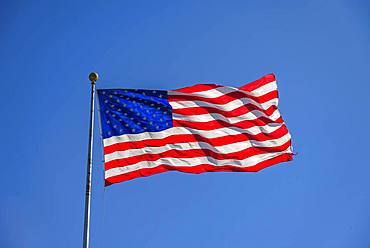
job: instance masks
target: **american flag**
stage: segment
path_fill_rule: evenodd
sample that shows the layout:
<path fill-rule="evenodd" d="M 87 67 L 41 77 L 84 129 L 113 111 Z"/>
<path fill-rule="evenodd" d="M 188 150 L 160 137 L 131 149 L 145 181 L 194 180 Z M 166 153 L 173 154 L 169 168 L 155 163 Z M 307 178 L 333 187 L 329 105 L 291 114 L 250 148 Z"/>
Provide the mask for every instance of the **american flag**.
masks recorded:
<path fill-rule="evenodd" d="M 99 89 L 98 94 L 104 150 L 105 172 L 105 184 L 109 185 L 139 177 L 147 176 L 172 170 L 190 173 L 197 173 L 217 171 L 235 171 L 254 172 L 277 163 L 292 160 L 291 137 L 278 109 L 278 92 L 275 77 L 272 73 L 253 82 L 238 88 L 213 84 L 200 84 L 176 90 L 108 89 Z"/>

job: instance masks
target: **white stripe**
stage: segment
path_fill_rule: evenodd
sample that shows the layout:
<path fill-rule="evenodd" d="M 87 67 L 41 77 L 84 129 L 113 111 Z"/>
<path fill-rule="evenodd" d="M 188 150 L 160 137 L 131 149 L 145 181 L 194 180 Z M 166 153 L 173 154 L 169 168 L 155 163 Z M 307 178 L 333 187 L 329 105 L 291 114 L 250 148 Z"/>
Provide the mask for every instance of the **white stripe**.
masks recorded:
<path fill-rule="evenodd" d="M 175 167 L 179 166 L 183 166 L 190 167 L 205 164 L 209 164 L 217 166 L 232 165 L 238 167 L 250 167 L 255 165 L 261 162 L 278 156 L 287 153 L 291 153 L 291 149 L 289 148 L 286 150 L 281 152 L 260 154 L 249 157 L 243 160 L 225 159 L 227 160 L 218 160 L 211 157 L 185 158 L 162 158 L 156 161 L 144 161 L 131 165 L 123 167 L 119 167 L 110 169 L 105 172 L 105 179 L 122 174 L 128 173 L 134 171 L 145 168 L 153 168 L 163 164 Z"/>
<path fill-rule="evenodd" d="M 225 145 L 217 146 L 213 146 L 205 142 L 189 142 L 183 143 L 167 144 L 163 146 L 157 147 L 147 147 L 136 149 L 131 149 L 123 151 L 118 151 L 105 155 L 105 162 L 109 162 L 113 160 L 120 159 L 146 154 L 159 154 L 171 150 L 183 151 L 195 149 L 207 149 L 220 154 L 227 154 L 244 150 L 251 147 L 275 147 L 283 145 L 291 139 L 289 132 L 280 138 L 263 141 L 250 140 L 237 142 Z"/>
<path fill-rule="evenodd" d="M 246 129 L 235 127 L 227 127 L 211 130 L 201 130 L 185 127 L 175 127 L 171 128 L 158 132 L 147 132 L 136 134 L 126 134 L 118 136 L 114 136 L 103 140 L 104 146 L 108 146 L 119 143 L 126 142 L 130 142 L 146 140 L 151 139 L 162 139 L 173 135 L 190 134 L 197 134 L 202 136 L 206 138 L 216 138 L 230 135 L 245 134 L 256 135 L 260 133 L 268 134 L 273 132 L 282 126 L 284 124 L 276 123 L 272 123 L 267 125 L 261 126 L 254 126 Z"/>
<path fill-rule="evenodd" d="M 273 91 L 277 90 L 277 86 L 276 81 L 273 81 L 258 88 L 250 92 L 233 87 L 227 86 L 221 86 L 217 88 L 198 92 L 190 93 L 186 93 L 174 91 L 168 91 L 168 94 L 174 96 L 178 95 L 182 96 L 186 95 L 202 97 L 207 98 L 214 98 L 219 97 L 232 92 L 239 91 L 251 96 L 258 97 L 266 94 L 272 91 Z"/>
<path fill-rule="evenodd" d="M 252 95 L 257 97 L 260 96 L 264 95 L 272 91 L 277 90 L 277 86 L 276 81 L 273 81 L 258 88 L 252 91 L 251 90 Z"/>
<path fill-rule="evenodd" d="M 206 122 L 216 120 L 221 120 L 231 124 L 233 124 L 237 123 L 241 121 L 252 120 L 254 120 L 260 117 L 265 117 L 275 121 L 280 117 L 280 113 L 279 113 L 278 109 L 276 109 L 271 116 L 269 116 L 262 112 L 258 110 L 254 110 L 245 114 L 235 117 L 226 117 L 218 113 L 213 113 L 197 115 L 185 115 L 174 113 L 173 114 L 173 120 L 178 120 L 194 122 Z"/>
<path fill-rule="evenodd" d="M 242 106 L 249 104 L 256 106 L 261 109 L 265 110 L 269 108 L 271 106 L 277 106 L 278 102 L 278 98 L 274 98 L 261 104 L 249 98 L 239 98 L 241 99 L 236 99 L 230 102 L 222 104 L 217 104 L 205 101 L 196 100 L 186 101 L 169 101 L 170 104 L 173 109 L 179 109 L 195 107 L 211 107 L 226 111 L 230 111 Z"/>

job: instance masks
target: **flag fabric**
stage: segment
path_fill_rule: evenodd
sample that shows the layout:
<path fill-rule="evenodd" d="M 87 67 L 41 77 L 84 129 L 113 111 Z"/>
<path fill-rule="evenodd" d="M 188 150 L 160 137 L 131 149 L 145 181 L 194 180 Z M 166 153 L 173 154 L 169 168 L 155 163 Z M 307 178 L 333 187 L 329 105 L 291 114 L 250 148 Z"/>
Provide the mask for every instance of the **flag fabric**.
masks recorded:
<path fill-rule="evenodd" d="M 278 109 L 278 92 L 275 77 L 272 73 L 253 82 L 238 88 L 213 84 L 200 84 L 176 90 L 108 89 L 98 89 L 99 107 L 104 149 L 105 175 L 105 185 L 109 185 L 139 177 L 147 176 L 171 170 L 192 173 L 223 171 L 255 172 L 277 163 L 292 160 L 291 137 Z"/>

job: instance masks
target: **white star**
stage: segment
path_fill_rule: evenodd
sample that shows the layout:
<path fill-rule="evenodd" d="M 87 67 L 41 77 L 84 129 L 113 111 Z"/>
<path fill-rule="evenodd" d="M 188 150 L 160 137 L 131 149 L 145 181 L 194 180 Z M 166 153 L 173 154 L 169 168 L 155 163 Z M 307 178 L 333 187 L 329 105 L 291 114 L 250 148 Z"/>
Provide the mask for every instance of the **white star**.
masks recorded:
<path fill-rule="evenodd" d="M 118 94 L 117 91 L 114 91 L 114 94 Z"/>
<path fill-rule="evenodd" d="M 159 126 L 156 126 L 157 131 L 159 128 Z"/>
<path fill-rule="evenodd" d="M 156 92 L 155 90 L 152 91 L 154 95 Z"/>
<path fill-rule="evenodd" d="M 110 105 L 113 109 L 115 105 L 111 104 L 113 105 Z"/>
<path fill-rule="evenodd" d="M 160 94 L 159 97 L 162 98 L 162 94 Z"/>
<path fill-rule="evenodd" d="M 135 132 L 136 129 L 132 129 L 132 132 Z"/>
<path fill-rule="evenodd" d="M 116 117 L 115 113 L 114 115 L 113 113 L 112 117 Z"/>
<path fill-rule="evenodd" d="M 127 113 L 124 113 L 125 116 L 127 116 Z"/>
<path fill-rule="evenodd" d="M 157 107 L 157 110 L 160 110 L 160 107 Z"/>
<path fill-rule="evenodd" d="M 122 120 L 123 119 L 119 119 L 120 123 Z"/>
<path fill-rule="evenodd" d="M 118 111 L 121 111 L 121 108 L 119 108 Z"/>
<path fill-rule="evenodd" d="M 135 115 L 140 116 L 140 113 L 139 112 Z"/>
<path fill-rule="evenodd" d="M 106 92 L 104 91 L 102 91 L 102 94 L 106 94 Z"/>
<path fill-rule="evenodd" d="M 153 114 L 153 117 L 156 117 L 156 114 Z"/>
<path fill-rule="evenodd" d="M 144 92 L 141 94 L 146 95 L 146 93 Z"/>
<path fill-rule="evenodd" d="M 118 103 L 121 101 L 118 99 L 115 101 Z"/>
<path fill-rule="evenodd" d="M 109 110 L 107 110 L 104 112 L 108 114 L 109 112 Z"/>
<path fill-rule="evenodd" d="M 148 123 L 151 125 L 154 123 L 151 121 Z"/>
<path fill-rule="evenodd" d="M 113 128 L 117 128 L 117 125 L 114 125 Z"/>
<path fill-rule="evenodd" d="M 110 122 L 108 119 L 107 121 L 108 125 Z"/>
<path fill-rule="evenodd" d="M 108 100 L 105 100 L 104 103 L 108 103 Z"/>
<path fill-rule="evenodd" d="M 109 94 L 109 98 L 112 98 L 114 96 L 110 95 Z"/>
<path fill-rule="evenodd" d="M 130 125 L 127 123 L 124 125 L 127 127 Z"/>
<path fill-rule="evenodd" d="M 144 116 L 143 119 L 144 120 L 146 120 L 148 118 Z"/>

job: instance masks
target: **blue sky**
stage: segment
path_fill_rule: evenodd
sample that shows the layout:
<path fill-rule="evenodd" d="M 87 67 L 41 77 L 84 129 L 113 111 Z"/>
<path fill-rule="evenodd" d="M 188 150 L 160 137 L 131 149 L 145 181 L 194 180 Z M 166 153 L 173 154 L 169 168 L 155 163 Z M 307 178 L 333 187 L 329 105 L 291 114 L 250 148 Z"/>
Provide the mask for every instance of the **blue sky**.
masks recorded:
<path fill-rule="evenodd" d="M 239 86 L 271 72 L 276 73 L 280 94 L 280 110 L 292 135 L 296 156 L 294 161 L 271 167 L 257 173 L 209 173 L 198 175 L 170 172 L 114 185 L 104 190 L 101 141 L 96 128 L 94 147 L 91 247 L 253 247 L 257 248 L 274 247 L 370 247 L 370 195 L 369 128 L 370 84 L 367 75 L 370 70 L 370 4 L 366 1 L 337 1 L 44 1 L 2 1 L 0 5 L 0 53 L 1 83 L 0 100 L 2 140 L 0 147 L 2 158 L 0 178 L 0 247 L 80 247 L 82 243 L 84 192 L 88 134 L 89 88 L 88 73 L 96 70 L 101 76 L 97 87 L 165 89 L 174 89 L 202 82 L 220 83 Z"/>

